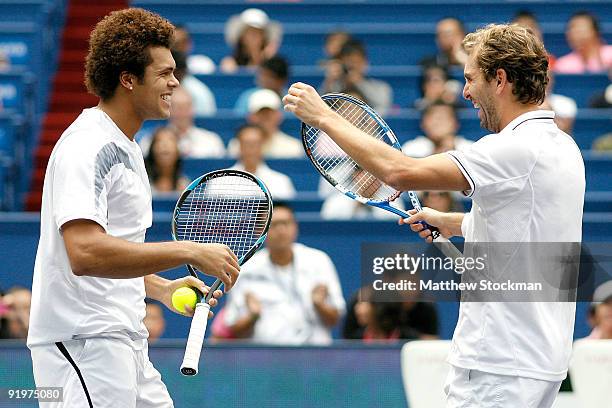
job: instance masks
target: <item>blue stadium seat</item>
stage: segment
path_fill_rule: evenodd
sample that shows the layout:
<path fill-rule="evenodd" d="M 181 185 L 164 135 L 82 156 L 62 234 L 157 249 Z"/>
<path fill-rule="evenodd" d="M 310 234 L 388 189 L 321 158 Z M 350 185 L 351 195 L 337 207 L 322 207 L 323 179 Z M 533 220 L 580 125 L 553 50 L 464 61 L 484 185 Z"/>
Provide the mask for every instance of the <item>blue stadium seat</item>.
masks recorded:
<path fill-rule="evenodd" d="M 0 112 L 0 151 L 12 157 L 14 156 L 16 142 L 20 142 L 23 141 L 24 119 L 22 115 L 9 113 L 10 112 Z"/>
<path fill-rule="evenodd" d="M 34 76 L 29 72 L 15 70 L 5 72 L 0 72 L 0 100 L 4 109 L 5 110 L 27 114 L 32 113 L 33 105 L 30 104 L 33 102 L 33 94 Z"/>
<path fill-rule="evenodd" d="M 509 21 L 518 10 L 527 9 L 535 13 L 543 23 L 551 23 L 565 22 L 570 15 L 577 11 L 587 9 L 597 14 L 603 22 L 612 20 L 612 12 L 607 1 L 585 1 L 577 2 L 555 1 L 534 1 L 498 2 L 491 0 L 479 0 L 471 1 L 468 8 L 464 0 L 426 0 L 401 2 L 388 0 L 373 0 L 357 2 L 349 0 L 324 0 L 309 2 L 292 2 L 272 3 L 264 2 L 248 3 L 237 1 L 220 2 L 184 0 L 132 0 L 131 5 L 145 8 L 159 13 L 177 23 L 224 23 L 230 15 L 236 14 L 248 7 L 258 7 L 267 12 L 271 18 L 287 23 L 327 23 L 339 26 L 352 23 L 369 23 L 373 21 L 382 21 L 390 23 L 434 23 L 444 16 L 459 16 L 464 22 Z"/>
<path fill-rule="evenodd" d="M 393 87 L 394 97 L 394 104 L 399 108 L 403 109 L 412 107 L 414 102 L 420 95 L 419 83 L 420 73 L 418 67 L 412 66 L 386 67 L 373 67 L 370 71 L 371 76 L 388 82 Z M 230 75 L 223 74 L 201 75 L 196 76 L 210 87 L 216 98 L 218 108 L 232 109 L 239 96 L 244 90 L 254 86 L 254 78 L 252 72 L 244 71 Z M 594 93 L 605 88 L 610 83 L 607 75 L 556 75 L 554 92 L 574 98 L 580 108 L 587 107 L 589 100 Z M 319 87 L 323 81 L 324 77 L 323 71 L 316 67 L 297 67 L 293 72 L 288 82 L 301 81 Z M 455 71 L 452 76 L 463 84 L 463 72 Z"/>
<path fill-rule="evenodd" d="M 607 130 L 612 129 L 612 110 L 579 109 L 574 128 L 574 138 L 581 149 L 586 150 L 590 149 L 594 140 Z M 196 125 L 218 133 L 224 140 L 226 144 L 234 135 L 236 129 L 245 122 L 245 118 L 230 111 L 221 111 L 214 117 L 196 119 Z M 422 134 L 420 127 L 420 113 L 415 110 L 404 110 L 384 117 L 401 142 Z M 468 108 L 458 112 L 461 127 L 458 133 L 469 139 L 476 140 L 488 133 L 481 126 L 474 109 Z M 295 137 L 299 137 L 300 123 L 293 115 L 287 114 L 281 126 L 284 132 Z M 150 121 L 144 125 L 145 133 L 151 132 L 154 127 L 161 125 L 163 121 Z"/>
<path fill-rule="evenodd" d="M 354 37 L 365 43 L 371 65 L 411 65 L 418 64 L 422 58 L 436 52 L 435 33 L 435 24 L 421 24 L 413 23 L 392 25 L 387 23 L 371 23 L 358 25 L 345 25 L 343 28 L 352 33 Z M 293 65 L 314 65 L 323 58 L 323 46 L 326 34 L 334 29 L 334 25 L 328 24 L 303 24 L 288 25 L 285 30 L 281 47 L 279 53 L 285 56 Z M 193 38 L 196 52 L 206 54 L 218 63 L 224 56 L 229 55 L 232 51 L 224 41 L 223 30 L 223 25 L 203 24 L 190 24 L 189 28 Z M 564 28 L 551 32 L 546 32 L 544 39 L 548 51 L 557 57 L 567 54 L 570 50 L 566 42 Z M 612 32 L 604 32 L 603 36 L 609 43 L 612 39 Z M 473 24 L 475 28 L 485 24 Z"/>
<path fill-rule="evenodd" d="M 287 175 L 291 178 L 295 186 L 298 191 L 315 191 L 318 189 L 319 177 L 318 173 L 313 169 L 309 159 L 282 159 L 268 160 L 267 162 L 270 167 Z M 599 154 L 587 151 L 583 153 L 585 162 L 587 181 L 587 191 L 610 191 L 610 174 L 612 174 L 612 156 L 608 154 Z M 184 171 L 187 176 L 193 179 L 209 171 L 231 167 L 235 162 L 235 160 L 229 159 L 188 159 L 184 161 Z"/>

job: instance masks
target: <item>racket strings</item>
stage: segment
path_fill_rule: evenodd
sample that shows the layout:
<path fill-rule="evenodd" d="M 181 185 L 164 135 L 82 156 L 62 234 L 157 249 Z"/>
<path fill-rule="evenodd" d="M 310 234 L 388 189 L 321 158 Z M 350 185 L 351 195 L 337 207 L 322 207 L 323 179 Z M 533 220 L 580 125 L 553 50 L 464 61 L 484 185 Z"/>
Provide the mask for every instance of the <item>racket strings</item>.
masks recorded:
<path fill-rule="evenodd" d="M 211 179 L 195 187 L 182 204 L 176 218 L 176 231 L 177 239 L 206 243 L 219 243 L 227 245 L 236 255 L 239 260 L 248 253 L 265 231 L 270 209 L 267 197 L 258 184 L 248 178 L 234 175 Z"/>
<path fill-rule="evenodd" d="M 398 191 L 383 183 L 370 173 L 364 170 L 351 158 L 324 132 L 307 125 L 305 141 L 311 156 L 333 183 L 360 196 L 373 201 L 386 201 L 397 195 Z M 387 130 L 363 108 L 349 101 L 340 98 L 326 99 L 329 107 L 363 132 L 388 144 Z"/>

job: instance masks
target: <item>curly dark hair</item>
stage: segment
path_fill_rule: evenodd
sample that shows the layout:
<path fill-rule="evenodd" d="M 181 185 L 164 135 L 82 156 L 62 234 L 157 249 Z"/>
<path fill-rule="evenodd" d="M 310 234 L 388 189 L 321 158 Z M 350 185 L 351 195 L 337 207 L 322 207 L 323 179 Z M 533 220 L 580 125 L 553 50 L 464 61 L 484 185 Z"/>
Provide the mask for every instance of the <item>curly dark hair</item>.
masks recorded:
<path fill-rule="evenodd" d="M 112 12 L 97 23 L 90 36 L 89 43 L 89 50 L 85 64 L 85 84 L 89 92 L 105 100 L 113 96 L 119 83 L 120 74 L 125 71 L 133 74 L 142 82 L 146 66 L 152 62 L 148 47 L 155 46 L 170 48 L 174 32 L 174 27 L 170 22 L 156 14 L 139 8 L 130 8 Z"/>
<path fill-rule="evenodd" d="M 476 52 L 476 60 L 479 67 L 482 71 L 486 80 L 490 81 L 495 78 L 498 69 L 503 69 L 506 73 L 508 81 L 513 84 L 513 93 L 519 102 L 526 104 L 540 104 L 544 101 L 546 88 L 548 81 L 548 55 L 544 46 L 528 29 L 514 24 L 510 25 L 504 24 L 497 25 L 491 24 L 466 36 L 463 41 L 463 47 L 468 53 Z"/>

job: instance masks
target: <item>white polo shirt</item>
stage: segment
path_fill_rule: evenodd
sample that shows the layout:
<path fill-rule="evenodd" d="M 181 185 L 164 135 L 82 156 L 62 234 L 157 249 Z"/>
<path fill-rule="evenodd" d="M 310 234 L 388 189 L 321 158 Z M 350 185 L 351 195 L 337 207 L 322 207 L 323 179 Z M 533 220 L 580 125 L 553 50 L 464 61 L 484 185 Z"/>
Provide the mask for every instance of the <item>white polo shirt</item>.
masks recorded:
<path fill-rule="evenodd" d="M 230 326 L 248 313 L 245 298 L 246 293 L 251 292 L 261 301 L 262 312 L 254 328 L 254 333 L 251 340 L 257 343 L 280 344 L 301 344 L 324 345 L 332 342 L 331 330 L 323 324 L 312 303 L 312 289 L 320 283 L 328 287 L 328 303 L 334 307 L 343 315 L 346 308 L 335 266 L 327 254 L 319 250 L 297 243 L 293 245 L 293 261 L 289 266 L 279 267 L 271 262 L 267 248 L 260 251 L 242 267 L 239 279 L 230 293 L 225 308 L 225 324 Z"/>
<path fill-rule="evenodd" d="M 462 229 L 466 242 L 581 242 L 583 205 L 585 189 L 585 169 L 580 151 L 573 139 L 557 128 L 553 121 L 554 112 L 541 110 L 523 114 L 512 121 L 498 134 L 487 135 L 463 151 L 452 151 L 448 153 L 467 179 L 471 190 L 466 194 L 473 199 L 472 210 L 463 218 Z M 448 361 L 455 366 L 498 374 L 522 376 L 551 381 L 562 381 L 566 376 L 572 345 L 576 303 L 544 302 L 496 302 L 478 303 L 463 302 L 460 307 L 459 317 Z M 508 259 L 508 272 L 517 260 L 510 255 Z"/>
<path fill-rule="evenodd" d="M 146 229 L 152 224 L 151 193 L 141 150 L 137 143 L 130 140 L 103 111 L 97 108 L 85 109 L 63 134 L 54 148 L 45 174 L 41 214 L 41 232 L 34 270 L 28 346 L 58 342 L 75 338 L 109 336 L 128 336 L 133 339 L 145 339 L 148 333 L 142 321 L 145 314 L 144 278 L 124 279 L 110 279 L 73 275 L 61 231 L 62 226 L 69 221 L 79 219 L 92 220 L 104 228 L 107 234 L 133 242 L 144 242 Z"/>

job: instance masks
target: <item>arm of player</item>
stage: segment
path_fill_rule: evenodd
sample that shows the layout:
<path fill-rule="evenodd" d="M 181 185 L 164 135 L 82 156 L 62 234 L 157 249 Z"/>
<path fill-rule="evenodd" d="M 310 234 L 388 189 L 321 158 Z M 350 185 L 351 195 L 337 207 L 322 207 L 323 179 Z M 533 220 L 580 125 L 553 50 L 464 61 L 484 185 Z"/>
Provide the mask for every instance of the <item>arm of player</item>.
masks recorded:
<path fill-rule="evenodd" d="M 408 224 L 413 232 L 418 232 L 420 237 L 424 239 L 428 242 L 432 242 L 431 231 L 423 226 L 419 221 L 424 221 L 431 226 L 437 227 L 441 235 L 446 238 L 450 238 L 453 236 L 463 236 L 461 228 L 462 223 L 465 213 L 447 213 L 434 210 L 430 208 L 424 207 L 419 213 L 415 209 L 408 211 L 411 217 L 398 220 L 399 225 Z"/>
<path fill-rule="evenodd" d="M 251 292 L 247 292 L 245 295 L 245 301 L 247 308 L 247 313 L 243 316 L 237 319 L 235 323 L 229 327 L 229 328 L 236 338 L 247 338 L 252 337 L 255 325 L 259 319 L 261 312 L 261 303 L 257 297 Z"/>
<path fill-rule="evenodd" d="M 326 286 L 321 283 L 313 288 L 312 293 L 312 299 L 313 305 L 320 318 L 324 325 L 328 327 L 332 327 L 336 325 L 340 317 L 340 312 L 334 307 L 327 302 L 328 294 L 328 290 Z"/>
<path fill-rule="evenodd" d="M 192 276 L 188 276 L 173 280 L 169 280 L 161 277 L 155 274 L 151 274 L 144 277 L 145 288 L 146 296 L 162 303 L 169 309 L 176 313 L 189 316 L 193 316 L 193 310 L 189 305 L 185 305 L 185 309 L 186 313 L 182 313 L 175 308 L 172 303 L 172 295 L 178 288 L 187 286 L 197 288 L 205 295 L 209 292 L 209 287 L 205 285 L 202 281 Z M 218 300 L 223 294 L 221 290 L 216 290 L 208 303 L 213 307 L 217 306 Z M 209 310 L 209 318 L 212 318 L 213 312 Z"/>
<path fill-rule="evenodd" d="M 230 290 L 239 275 L 239 267 L 237 258 L 227 246 L 218 244 L 203 244 L 187 241 L 150 243 L 135 243 L 108 235 L 100 225 L 90 220 L 80 219 L 68 222 L 62 226 L 62 233 L 72 271 L 76 276 L 89 276 L 118 279 L 139 277 L 173 268 L 185 264 L 190 264 L 212 276 L 218 277 L 224 283 L 226 290 Z"/>
<path fill-rule="evenodd" d="M 290 88 L 287 95 L 283 99 L 285 110 L 292 112 L 301 120 L 308 124 L 324 131 L 351 157 L 362 167 L 387 184 L 399 190 L 431 190 L 462 191 L 470 189 L 470 185 L 455 163 L 445 154 L 433 155 L 425 158 L 417 159 L 406 156 L 400 151 L 364 133 L 330 109 L 320 97 L 314 88 L 302 83 L 295 83 Z"/>

